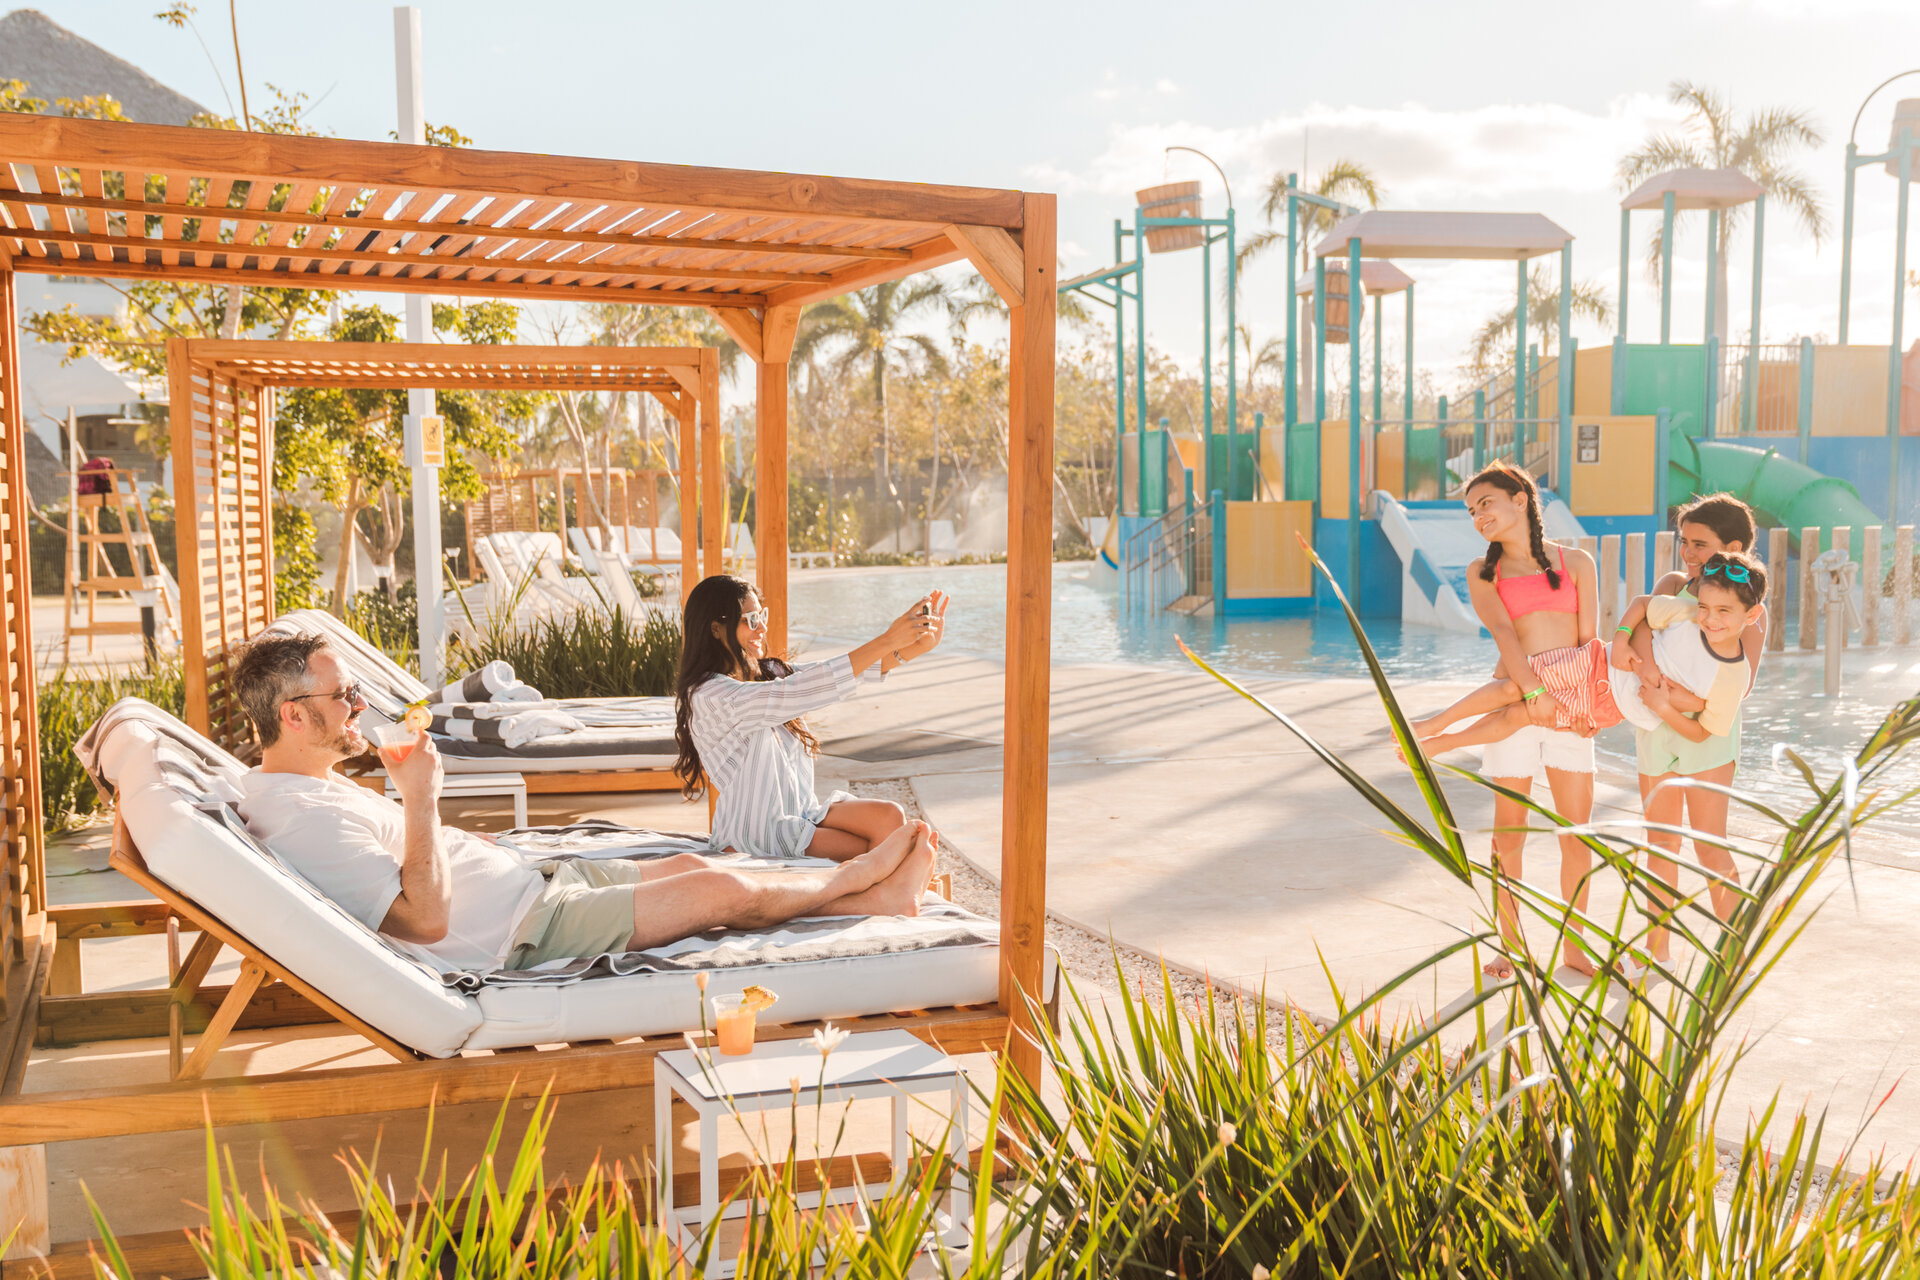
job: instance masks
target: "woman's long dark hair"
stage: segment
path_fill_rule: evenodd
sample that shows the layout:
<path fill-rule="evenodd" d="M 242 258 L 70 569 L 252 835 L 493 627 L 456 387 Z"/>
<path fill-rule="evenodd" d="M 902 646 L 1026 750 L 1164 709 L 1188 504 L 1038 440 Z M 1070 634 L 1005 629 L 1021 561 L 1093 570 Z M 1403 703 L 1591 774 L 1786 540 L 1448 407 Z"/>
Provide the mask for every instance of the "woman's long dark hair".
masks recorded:
<path fill-rule="evenodd" d="M 1483 484 L 1490 485 L 1510 495 L 1525 495 L 1531 555 L 1546 575 L 1550 589 L 1558 590 L 1561 578 L 1546 555 L 1540 499 L 1537 489 L 1529 475 L 1503 461 L 1495 461 L 1477 474 L 1469 481 L 1463 493 Z M 1483 581 L 1497 581 L 1497 567 L 1503 552 L 1502 543 L 1491 542 L 1484 558 L 1480 574 Z"/>
<path fill-rule="evenodd" d="M 692 693 L 713 675 L 736 676 L 741 669 L 754 669 L 738 642 L 737 630 L 754 590 L 749 582 L 731 575 L 713 575 L 700 582 L 687 597 L 683 619 L 683 645 L 675 689 L 676 709 L 675 738 L 679 754 L 673 772 L 683 780 L 683 794 L 690 798 L 698 792 L 703 770 L 691 731 Z M 794 668 L 782 658 L 769 656 L 760 660 L 751 678 L 769 681 L 790 674 Z M 785 725 L 811 752 L 817 754 L 818 742 L 798 717 Z M 715 622 L 721 634 L 715 636 Z"/>

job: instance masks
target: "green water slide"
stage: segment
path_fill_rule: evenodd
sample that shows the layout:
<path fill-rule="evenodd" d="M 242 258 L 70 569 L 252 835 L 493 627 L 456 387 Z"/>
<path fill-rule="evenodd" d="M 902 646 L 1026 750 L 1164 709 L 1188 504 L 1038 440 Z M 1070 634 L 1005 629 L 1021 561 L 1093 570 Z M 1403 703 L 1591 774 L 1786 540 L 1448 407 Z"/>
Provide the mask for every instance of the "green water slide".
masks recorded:
<path fill-rule="evenodd" d="M 1727 441 L 1695 439 L 1676 425 L 1669 434 L 1667 505 L 1681 506 L 1696 496 L 1724 491 L 1743 499 L 1754 508 L 1761 525 L 1787 527 L 1796 546 L 1803 528 L 1819 526 L 1825 546 L 1832 530 L 1883 524 L 1848 481 L 1823 474 L 1771 449 Z M 1863 535 L 1853 534 L 1850 543 L 1858 561 Z"/>

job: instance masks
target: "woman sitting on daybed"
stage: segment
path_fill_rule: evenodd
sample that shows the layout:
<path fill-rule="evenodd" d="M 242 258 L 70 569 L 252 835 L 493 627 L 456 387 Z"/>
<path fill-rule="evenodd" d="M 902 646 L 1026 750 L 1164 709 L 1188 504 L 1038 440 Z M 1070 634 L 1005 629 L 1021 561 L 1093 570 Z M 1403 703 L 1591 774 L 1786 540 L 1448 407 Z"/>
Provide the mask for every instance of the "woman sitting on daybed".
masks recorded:
<path fill-rule="evenodd" d="M 819 746 L 801 718 L 808 712 L 850 697 L 861 684 L 932 650 L 940 641 L 949 597 L 937 590 L 919 599 L 878 637 L 844 654 L 798 668 L 767 653 L 769 615 L 752 585 L 737 577 L 717 574 L 702 581 L 689 595 L 685 606 L 683 648 L 676 689 L 677 772 L 690 796 L 705 777 L 718 789 L 712 827 L 712 847 L 760 856 L 817 857 L 841 861 L 867 852 L 904 825 L 903 809 L 890 801 L 862 800 L 838 791 L 823 800 L 814 793 L 814 758 Z"/>

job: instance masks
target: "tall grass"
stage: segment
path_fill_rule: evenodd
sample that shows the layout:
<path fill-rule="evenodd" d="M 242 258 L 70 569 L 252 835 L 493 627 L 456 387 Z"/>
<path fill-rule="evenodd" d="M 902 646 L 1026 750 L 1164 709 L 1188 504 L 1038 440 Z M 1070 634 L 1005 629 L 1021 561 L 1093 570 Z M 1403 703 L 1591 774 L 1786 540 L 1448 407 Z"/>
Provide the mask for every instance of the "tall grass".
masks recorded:
<path fill-rule="evenodd" d="M 550 698 L 664 696 L 672 693 L 681 647 L 681 625 L 669 610 L 648 608 L 638 618 L 616 604 L 578 608 L 560 616 L 525 620 L 515 616 L 535 583 L 531 572 L 511 590 L 508 608 L 490 614 L 482 624 L 469 617 L 469 638 L 456 638 L 450 646 L 448 670 L 471 671 L 495 659 L 512 665 L 517 678 Z"/>
<path fill-rule="evenodd" d="M 184 714 L 184 683 L 178 657 L 166 657 L 152 671 L 117 674 L 103 667 L 90 672 L 67 666 L 37 684 L 42 802 L 45 828 L 50 834 L 82 825 L 103 803 L 72 750 L 76 741 L 109 706 L 125 697 L 141 697 L 177 715 Z"/>

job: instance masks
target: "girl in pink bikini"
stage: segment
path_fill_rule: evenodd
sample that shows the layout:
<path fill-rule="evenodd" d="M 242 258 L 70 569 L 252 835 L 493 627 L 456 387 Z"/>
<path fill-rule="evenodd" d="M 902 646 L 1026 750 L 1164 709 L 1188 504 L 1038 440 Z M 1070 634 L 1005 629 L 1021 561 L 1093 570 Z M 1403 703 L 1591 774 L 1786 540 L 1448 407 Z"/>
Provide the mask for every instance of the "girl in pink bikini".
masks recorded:
<path fill-rule="evenodd" d="M 1537 772 L 1545 770 L 1555 810 L 1575 824 L 1590 821 L 1594 795 L 1594 732 L 1620 719 L 1609 693 L 1607 655 L 1597 639 L 1596 567 L 1587 552 L 1544 539 L 1540 500 L 1530 476 L 1498 462 L 1473 477 L 1464 498 L 1477 532 L 1489 541 L 1485 556 L 1472 562 L 1468 576 L 1471 601 L 1501 654 L 1494 681 L 1431 717 L 1411 722 L 1424 750 L 1436 752 L 1466 745 L 1484 745 L 1482 773 L 1513 792 L 1529 795 Z M 1515 800 L 1495 797 L 1492 860 L 1504 878 L 1520 878 L 1528 811 Z M 1578 909 L 1585 909 L 1591 855 L 1576 838 L 1562 835 L 1561 895 Z M 1502 935 L 1515 947 L 1522 945 L 1518 914 L 1510 892 L 1496 890 L 1496 910 Z M 1563 963 L 1589 977 L 1595 969 L 1576 936 L 1580 927 L 1574 922 L 1564 943 Z M 1511 977 L 1510 962 L 1499 956 L 1485 967 L 1490 977 Z M 1482 717 L 1464 731 L 1442 734 L 1447 725 L 1472 716 Z"/>

